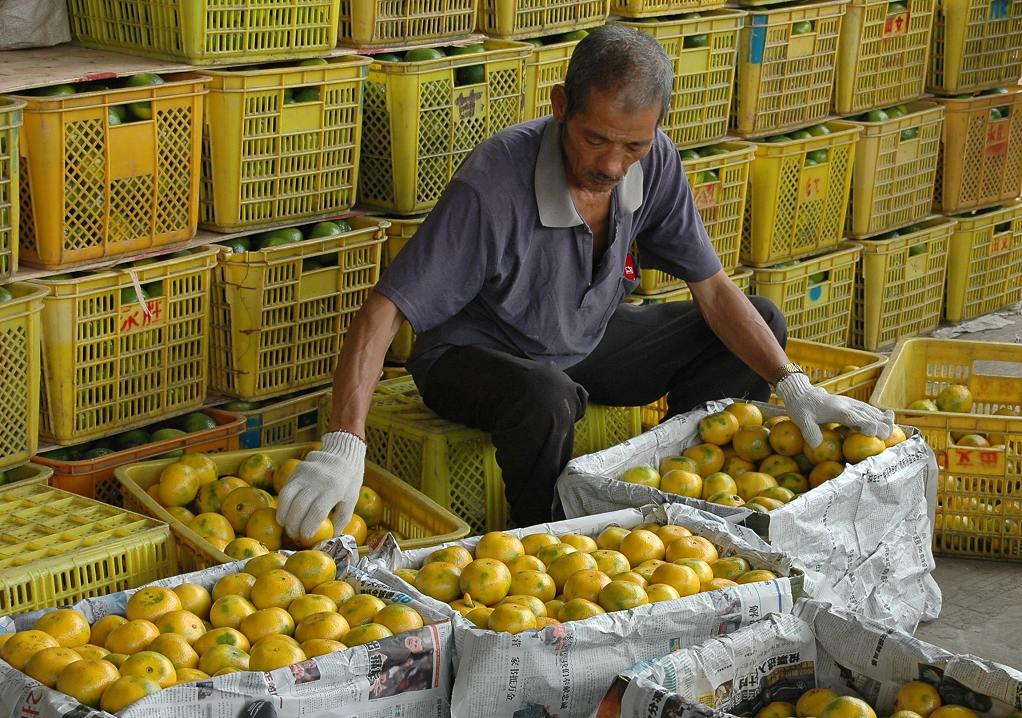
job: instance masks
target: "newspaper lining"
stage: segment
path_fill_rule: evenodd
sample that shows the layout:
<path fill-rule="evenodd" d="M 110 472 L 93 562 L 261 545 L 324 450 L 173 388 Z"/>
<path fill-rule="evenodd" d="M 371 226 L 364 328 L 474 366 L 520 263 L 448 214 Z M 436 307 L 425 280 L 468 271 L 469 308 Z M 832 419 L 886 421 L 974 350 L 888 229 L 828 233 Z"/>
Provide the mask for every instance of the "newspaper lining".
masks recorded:
<path fill-rule="evenodd" d="M 330 541 L 322 548 L 333 556 L 338 566 L 338 576 L 362 593 L 371 593 L 392 602 L 410 604 L 432 623 L 420 629 L 340 652 L 328 654 L 270 672 L 241 672 L 164 689 L 135 703 L 117 715 L 127 718 L 240 718 L 309 718 L 330 717 L 386 718 L 399 715 L 403 718 L 438 718 L 449 715 L 449 699 L 452 683 L 452 627 L 447 614 L 405 592 L 392 587 L 396 579 L 380 566 L 356 566 L 357 556 L 352 538 L 346 536 Z M 93 718 L 110 714 L 83 706 L 66 694 L 47 688 L 0 660 L 0 710 L 4 715 L 40 718 Z M 243 571 L 245 560 L 149 583 L 170 588 L 184 582 L 198 583 L 209 589 L 222 576 Z M 92 622 L 108 614 L 123 614 L 128 598 L 137 588 L 103 597 L 88 599 L 75 605 Z M 0 634 L 29 628 L 46 609 L 0 619 Z"/>
<path fill-rule="evenodd" d="M 921 620 L 932 620 L 940 614 L 941 594 L 931 575 L 934 564 L 930 540 L 936 503 L 937 469 L 935 456 L 919 432 L 907 426 L 909 439 L 880 455 L 847 467 L 841 475 L 767 514 L 754 517 L 768 522 L 767 540 L 773 548 L 796 559 L 797 567 L 822 574 L 825 580 L 813 595 L 911 632 Z M 652 502 L 674 502 L 696 507 L 736 524 L 750 517 L 751 510 L 721 506 L 615 480 L 626 469 L 641 465 L 658 466 L 661 460 L 699 442 L 697 423 L 707 414 L 722 410 L 731 400 L 707 403 L 703 408 L 678 416 L 641 435 L 606 450 L 571 460 L 557 482 L 558 497 L 568 517 L 643 505 Z M 782 408 L 756 402 L 766 417 L 783 414 Z"/>
<path fill-rule="evenodd" d="M 516 635 L 478 629 L 443 603 L 432 602 L 438 609 L 451 615 L 454 628 L 456 677 L 452 700 L 452 716 L 556 716 L 563 718 L 589 715 L 619 671 L 639 661 L 715 636 L 732 632 L 772 612 L 789 612 L 802 583 L 812 583 L 812 577 L 787 578 L 792 572 L 791 561 L 754 536 L 755 545 L 747 544 L 728 521 L 679 505 L 643 507 L 509 531 L 519 537 L 535 533 L 580 533 L 594 537 L 610 525 L 629 527 L 648 521 L 681 524 L 721 546 L 721 555 L 742 554 L 756 567 L 772 570 L 782 578 L 616 612 Z M 419 567 L 437 547 L 404 552 L 389 538 L 362 565 L 383 563 L 392 569 Z M 461 545 L 473 551 L 479 536 L 443 545 Z M 410 586 L 395 577 L 392 587 L 410 592 Z"/>
<path fill-rule="evenodd" d="M 793 614 L 775 615 L 732 634 L 634 667 L 617 679 L 593 715 L 602 718 L 667 718 L 679 716 L 710 716 L 720 718 L 754 714 L 771 701 L 793 701 L 809 687 L 830 687 L 840 694 L 860 697 L 874 707 L 878 715 L 892 715 L 898 690 L 908 680 L 923 680 L 937 687 L 944 703 L 964 705 L 990 718 L 1002 718 L 1022 708 L 1022 671 L 969 655 L 956 655 L 860 615 L 819 601 L 803 599 L 797 602 Z"/>

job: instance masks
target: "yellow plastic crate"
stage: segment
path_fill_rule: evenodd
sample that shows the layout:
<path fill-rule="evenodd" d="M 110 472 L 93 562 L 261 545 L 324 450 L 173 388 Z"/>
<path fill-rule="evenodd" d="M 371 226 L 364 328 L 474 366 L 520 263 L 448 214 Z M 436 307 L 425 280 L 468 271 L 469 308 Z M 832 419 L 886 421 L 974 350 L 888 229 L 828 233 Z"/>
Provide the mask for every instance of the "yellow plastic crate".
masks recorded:
<path fill-rule="evenodd" d="M 397 543 L 404 549 L 423 548 L 463 538 L 470 532 L 466 524 L 422 494 L 367 460 L 362 484 L 378 492 L 384 500 L 383 526 L 405 536 Z M 159 481 L 160 471 L 175 460 L 171 459 L 119 467 L 114 474 L 122 486 L 126 508 L 154 517 L 168 524 L 177 542 L 178 558 L 183 573 L 234 561 L 206 539 L 175 518 L 145 491 Z M 287 459 L 302 458 L 318 444 L 306 443 L 273 448 L 222 453 L 211 456 L 220 475 L 236 474 L 237 468 L 246 457 L 258 453 L 267 454 L 277 466 Z M 362 555 L 368 552 L 368 547 L 360 546 Z"/>
<path fill-rule="evenodd" d="M 842 238 L 848 208 L 855 152 L 861 128 L 846 121 L 825 122 L 830 134 L 818 137 L 774 143 L 757 143 L 750 171 L 750 185 L 742 236 L 740 259 L 743 264 L 756 267 L 767 266 L 815 254 L 834 247 Z M 825 159 L 810 165 L 809 160 L 820 157 L 825 152 Z"/>
<path fill-rule="evenodd" d="M 786 355 L 804 370 L 813 384 L 825 389 L 830 393 L 854 398 L 863 401 L 868 401 L 887 361 L 887 356 L 861 350 L 829 345 L 790 337 L 786 346 Z M 776 397 L 771 397 L 771 403 L 782 404 Z"/>
<path fill-rule="evenodd" d="M 883 372 L 870 401 L 874 405 L 895 410 L 897 423 L 918 427 L 935 453 L 940 468 L 933 552 L 962 557 L 1022 560 L 1022 418 L 1018 415 L 1022 407 L 1022 348 L 1017 344 L 916 338 L 899 343 Z M 917 399 L 934 399 L 945 386 L 954 383 L 967 385 L 974 400 L 970 413 L 910 410 L 906 408 Z M 955 445 L 953 435 L 978 433 L 994 439 L 992 447 L 980 448 Z"/>
<path fill-rule="evenodd" d="M 626 18 L 642 18 L 718 9 L 724 6 L 726 0 L 612 0 L 611 7 L 611 14 Z"/>
<path fill-rule="evenodd" d="M 184 61 L 191 64 L 246 63 L 296 59 L 321 55 L 335 47 L 338 30 L 338 0 L 249 0 L 244 2 L 217 0 L 69 0 L 70 29 L 83 45 L 149 57 Z"/>
<path fill-rule="evenodd" d="M 172 535 L 168 526 L 151 519 L 37 483 L 32 482 L 0 487 L 0 614 L 4 615 L 71 604 L 84 599 L 136 587 L 177 574 Z"/>
<path fill-rule="evenodd" d="M 933 48 L 927 79 L 927 91 L 939 94 L 953 95 L 1001 86 L 1015 84 L 1022 73 L 1022 4 L 1008 0 L 938 0 L 933 33 Z"/>
<path fill-rule="evenodd" d="M 688 287 L 684 286 L 658 294 L 648 295 L 633 294 L 630 299 L 638 300 L 630 303 L 638 305 L 644 305 L 683 301 L 692 301 L 691 293 Z M 667 404 L 666 395 L 657 401 L 641 407 L 640 421 L 643 429 L 647 429 L 660 423 L 667 411 Z M 741 267 L 738 267 L 730 273 L 731 279 L 745 294 L 749 294 L 751 287 L 752 270 Z"/>
<path fill-rule="evenodd" d="M 857 272 L 850 344 L 870 350 L 891 347 L 900 339 L 928 333 L 940 324 L 950 238 L 955 226 L 954 220 L 936 217 L 913 226 L 916 230 L 891 239 L 874 238 L 858 242 L 862 249 L 861 261 Z"/>
<path fill-rule="evenodd" d="M 701 17 L 689 19 L 665 17 L 651 23 L 623 22 L 631 27 L 654 36 L 663 48 L 674 66 L 674 87 L 669 110 L 660 123 L 660 128 L 680 148 L 699 146 L 723 139 L 727 134 L 734 82 L 739 33 L 745 21 L 745 12 L 726 8 L 700 13 Z M 698 47 L 687 47 L 686 43 L 696 35 L 707 42 Z"/>
<path fill-rule="evenodd" d="M 20 190 L 18 179 L 20 159 L 19 141 L 24 101 L 7 98 L 0 98 L 0 281 L 9 279 L 18 269 Z"/>
<path fill-rule="evenodd" d="M 730 273 L 737 267 L 746 206 L 749 169 L 755 155 L 755 146 L 742 142 L 727 142 L 716 145 L 721 153 L 683 161 L 683 166 L 703 223 L 725 271 Z M 684 287 L 684 281 L 660 270 L 646 269 L 641 272 L 637 294 L 650 295 Z"/>
<path fill-rule="evenodd" d="M 222 252 L 213 275 L 210 387 L 221 393 L 250 401 L 270 398 L 330 382 L 347 327 L 379 279 L 385 224 L 373 218 L 357 217 L 349 220 L 352 230 L 343 234 L 241 253 Z M 322 261 L 306 269 L 303 263 L 314 258 Z"/>
<path fill-rule="evenodd" d="M 26 463 L 19 466 L 5 470 L 6 478 L 6 482 L 1 486 L 4 488 L 19 487 L 27 485 L 48 485 L 53 472 L 51 468 L 34 463 Z"/>
<path fill-rule="evenodd" d="M 1022 203 L 1016 202 L 999 209 L 957 216 L 957 225 L 950 241 L 945 308 L 945 316 L 948 321 L 954 323 L 977 317 L 1022 300 Z"/>
<path fill-rule="evenodd" d="M 944 112 L 942 106 L 927 102 L 914 102 L 907 105 L 908 115 L 882 122 L 853 122 L 862 129 L 857 146 L 852 178 L 851 199 L 848 227 L 850 237 L 864 238 L 904 226 L 925 218 L 931 211 L 936 177 Z"/>
<path fill-rule="evenodd" d="M 611 0 L 480 0 L 477 23 L 477 29 L 488 36 L 506 39 L 524 39 L 594 27 L 604 25 L 609 15 Z"/>
<path fill-rule="evenodd" d="M 367 459 L 381 466 L 465 520 L 474 534 L 492 530 L 503 530 L 509 527 L 509 510 L 505 497 L 501 471 L 496 461 L 495 450 L 487 433 L 445 420 L 426 407 L 411 376 L 401 376 L 379 382 L 366 422 Z M 590 404 L 584 418 L 577 423 L 573 455 L 577 456 L 610 447 L 636 435 L 641 431 L 638 407 L 609 407 Z"/>
<path fill-rule="evenodd" d="M 246 418 L 245 430 L 241 437 L 240 449 L 248 449 L 319 441 L 325 431 L 330 416 L 332 392 L 331 386 L 310 391 L 300 395 L 267 402 L 255 410 L 236 412 Z"/>
<path fill-rule="evenodd" d="M 478 0 L 445 0 L 416 3 L 396 3 L 385 0 L 340 0 L 340 14 L 338 26 L 338 41 L 342 45 L 360 48 L 385 47 L 405 47 L 457 38 L 471 34 L 475 28 Z"/>
<path fill-rule="evenodd" d="M 366 83 L 359 185 L 360 202 L 400 214 L 413 214 L 431 209 L 464 159 L 484 139 L 521 120 L 524 100 L 524 63 L 533 46 L 523 43 L 486 40 L 483 52 L 420 62 L 388 62 L 373 60 Z M 483 65 L 486 79 L 480 84 L 456 85 L 456 69 L 474 65 Z"/>
<path fill-rule="evenodd" d="M 21 97 L 26 103 L 22 133 L 20 175 L 20 260 L 25 264 L 58 270 L 86 262 L 120 256 L 191 239 L 197 228 L 201 131 L 206 78 L 191 77 L 154 86 L 95 91 L 60 97 Z M 110 107 L 134 102 L 151 102 L 153 119 L 109 126 Z"/>
<path fill-rule="evenodd" d="M 857 244 L 841 242 L 836 249 L 816 257 L 799 260 L 790 266 L 771 268 L 754 268 L 753 273 L 753 294 L 769 298 L 780 308 L 787 321 L 789 337 L 815 341 L 836 346 L 845 346 L 848 342 L 853 301 L 856 267 L 861 250 Z"/>
<path fill-rule="evenodd" d="M 369 59 L 357 56 L 332 58 L 327 65 L 203 72 L 210 80 L 203 137 L 200 205 L 202 226 L 221 231 L 277 225 L 290 220 L 336 215 L 354 205 L 360 150 L 363 90 Z M 288 102 L 297 91 L 317 94 L 312 101 Z"/>
<path fill-rule="evenodd" d="M 217 258 L 215 249 L 203 248 L 189 256 L 160 260 L 147 265 L 92 272 L 78 278 L 37 280 L 50 291 L 42 303 L 42 382 L 40 435 L 52 443 L 74 444 L 149 424 L 158 419 L 202 406 L 206 394 L 211 272 Z M 140 303 L 136 283 L 150 296 Z"/>
<path fill-rule="evenodd" d="M 838 114 L 849 114 L 891 106 L 916 99 L 924 93 L 934 15 L 935 0 L 904 0 L 905 12 L 889 13 L 889 0 L 851 0 L 842 23 L 833 101 L 834 112 Z"/>
<path fill-rule="evenodd" d="M 571 56 L 579 40 L 555 42 L 539 47 L 535 47 L 525 62 L 525 102 L 522 120 L 529 120 L 552 114 L 551 90 L 554 85 L 563 83 Z"/>
<path fill-rule="evenodd" d="M 1014 200 L 1022 190 L 1022 86 L 1015 86 L 1007 93 L 964 99 L 934 98 L 946 108 L 934 203 L 939 212 L 948 214 L 986 207 Z"/>
<path fill-rule="evenodd" d="M 22 464 L 35 454 L 38 445 L 41 356 L 41 329 L 40 316 L 46 290 L 28 283 L 12 283 L 4 286 L 14 297 L 10 300 L 0 304 L 0 349 L 3 359 L 3 369 L 0 375 L 0 470 Z"/>
<path fill-rule="evenodd" d="M 740 35 L 738 62 L 738 85 L 732 111 L 731 126 L 740 136 L 756 137 L 802 127 L 823 120 L 829 113 L 834 82 L 839 34 L 848 0 L 839 0 L 773 9 L 750 10 Z M 812 32 L 793 34 L 793 28 L 800 22 L 812 23 Z"/>

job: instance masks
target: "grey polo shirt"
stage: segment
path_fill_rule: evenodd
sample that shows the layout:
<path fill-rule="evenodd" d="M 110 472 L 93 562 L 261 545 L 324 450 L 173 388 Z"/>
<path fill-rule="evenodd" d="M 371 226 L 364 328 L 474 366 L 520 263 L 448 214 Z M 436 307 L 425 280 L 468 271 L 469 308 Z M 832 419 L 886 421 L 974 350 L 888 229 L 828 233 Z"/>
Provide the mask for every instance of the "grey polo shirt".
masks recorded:
<path fill-rule="evenodd" d="M 462 165 L 437 204 L 379 281 L 376 290 L 391 300 L 407 318 L 418 337 L 407 366 L 420 385 L 433 361 L 451 346 L 485 345 L 566 369 L 585 358 L 598 344 L 615 309 L 639 282 L 639 266 L 630 251 L 636 243 L 643 267 L 658 269 L 687 281 L 704 281 L 722 268 L 700 219 L 675 146 L 659 129 L 648 156 L 631 166 L 622 182 L 613 190 L 606 253 L 593 270 L 593 236 L 573 204 L 565 178 L 558 122 L 547 116 L 508 128 L 479 145 Z"/>

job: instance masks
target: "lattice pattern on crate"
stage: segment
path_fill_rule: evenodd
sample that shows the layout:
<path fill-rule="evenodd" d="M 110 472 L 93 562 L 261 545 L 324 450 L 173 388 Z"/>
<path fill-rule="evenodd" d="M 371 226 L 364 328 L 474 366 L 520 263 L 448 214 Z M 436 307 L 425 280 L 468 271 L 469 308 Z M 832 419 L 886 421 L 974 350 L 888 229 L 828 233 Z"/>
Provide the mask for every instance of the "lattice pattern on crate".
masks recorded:
<path fill-rule="evenodd" d="M 553 86 L 563 82 L 569 62 L 577 41 L 573 41 L 537 47 L 526 60 L 525 67 L 526 79 L 525 84 L 526 100 L 522 120 L 535 119 L 552 113 L 551 93 Z"/>
<path fill-rule="evenodd" d="M 73 363 L 71 406 L 55 400 L 54 393 L 63 392 L 66 377 L 57 376 L 52 360 L 43 363 L 43 379 L 46 388 L 43 393 L 42 434 L 65 436 L 64 422 L 72 422 L 74 436 L 87 436 L 116 430 L 202 403 L 206 391 L 205 342 L 209 289 L 209 270 L 191 268 L 172 270 L 156 282 L 160 290 L 154 289 L 151 282 L 145 311 L 114 281 L 108 287 L 84 289 L 64 305 L 70 312 L 66 321 L 73 322 Z M 56 347 L 47 347 L 47 357 L 59 351 Z"/>
<path fill-rule="evenodd" d="M 476 2 L 472 0 L 417 0 L 410 2 L 403 0 L 341 0 L 338 33 L 342 43 L 354 44 L 359 47 L 378 45 L 398 45 L 468 34 L 474 30 L 476 17 Z M 372 32 L 354 31 L 355 25 L 363 29 L 367 24 L 372 24 Z M 371 17 L 371 23 L 365 21 Z M 355 22 L 356 15 L 360 21 Z"/>
<path fill-rule="evenodd" d="M 935 552 L 946 555 L 1022 560 L 1022 480 L 1017 475 L 1022 467 L 1022 444 L 1017 435 L 1008 434 L 1005 442 L 1006 462 L 1017 476 L 997 477 L 964 475 L 942 472 L 938 482 L 937 505 L 933 548 Z"/>
<path fill-rule="evenodd" d="M 633 25 L 636 29 L 654 35 L 674 65 L 673 93 L 669 110 L 661 122 L 661 128 L 678 147 L 693 147 L 717 141 L 727 134 L 732 92 L 734 87 L 736 55 L 739 35 L 743 20 L 741 13 L 733 11 L 719 11 L 714 14 L 693 20 L 672 20 L 666 18 L 654 24 L 638 23 Z M 706 44 L 702 47 L 685 47 L 686 38 L 705 36 Z"/>
<path fill-rule="evenodd" d="M 609 12 L 609 0 L 480 0 L 479 8 L 478 29 L 487 35 L 509 39 L 526 39 L 559 32 L 588 28 L 604 24 Z M 504 11 L 510 4 L 509 12 Z"/>
<path fill-rule="evenodd" d="M 938 163 L 935 187 L 934 203 L 942 212 L 956 212 L 995 205 L 1016 198 L 1022 185 L 1022 91 L 1004 96 L 979 97 L 965 102 L 950 102 L 945 105 L 945 123 Z M 995 118 L 991 110 L 1003 106 L 1009 110 L 1008 116 Z"/>
<path fill-rule="evenodd" d="M 611 5 L 612 14 L 624 17 L 644 17 L 665 15 L 715 9 L 722 7 L 726 3 L 722 0 L 612 0 Z"/>
<path fill-rule="evenodd" d="M 974 318 L 1022 300 L 1022 205 L 998 211 L 993 217 L 962 218 L 952 242 L 952 260 L 965 266 L 950 265 L 948 278 L 949 286 L 947 316 L 957 321 Z M 952 284 L 965 286 L 964 301 L 958 306 L 954 306 L 955 300 L 952 294 Z"/>
<path fill-rule="evenodd" d="M 954 22 L 948 20 L 949 8 L 947 0 L 938 0 L 938 11 L 935 16 L 932 54 L 926 86 L 930 91 L 948 94 L 959 94 L 976 90 L 1016 84 L 1022 71 L 1022 3 L 1006 0 L 967 0 L 967 14 Z"/>
<path fill-rule="evenodd" d="M 16 213 L 20 212 L 22 200 L 15 202 L 15 196 L 20 175 L 18 118 L 20 114 L 14 111 L 4 111 L 4 103 L 0 100 L 0 280 L 9 278 L 16 269 L 15 263 L 18 223 Z"/>
<path fill-rule="evenodd" d="M 843 248 L 815 258 L 799 261 L 797 266 L 778 270 L 753 269 L 753 294 L 769 297 L 779 307 L 787 320 L 789 336 L 838 346 L 846 346 L 849 334 L 858 250 L 850 251 Z"/>
<path fill-rule="evenodd" d="M 252 225 L 346 210 L 355 203 L 355 161 L 361 94 L 361 80 L 346 79 L 319 85 L 320 99 L 291 107 L 284 102 L 286 87 L 245 91 L 240 144 L 240 176 L 237 180 L 238 216 L 225 224 Z M 200 207 L 203 222 L 212 224 L 216 221 L 212 158 L 213 148 L 207 125 L 203 134 L 203 178 Z"/>
<path fill-rule="evenodd" d="M 403 212 L 421 211 L 433 207 L 462 162 L 481 141 L 520 120 L 523 103 L 523 62 L 520 58 L 509 59 L 504 55 L 484 60 L 485 82 L 478 85 L 454 86 L 455 69 L 424 70 L 416 81 L 416 94 L 413 100 L 417 108 L 417 124 L 392 114 L 387 94 L 399 92 L 388 87 L 388 77 L 371 72 L 366 84 L 359 185 L 360 198 L 365 202 Z M 415 157 L 394 157 L 395 148 L 404 144 L 394 133 L 402 134 L 417 130 L 414 146 Z M 397 175 L 401 175 L 412 190 L 411 196 L 404 196 Z M 400 92 L 407 92 L 409 83 L 405 81 Z"/>
<path fill-rule="evenodd" d="M 914 115 L 884 124 L 878 132 L 873 132 L 868 125 L 858 145 L 852 183 L 852 209 L 848 214 L 848 228 L 852 236 L 865 237 L 908 225 L 927 216 L 932 206 L 941 140 L 942 115 L 932 110 L 912 119 Z M 902 134 L 914 129 L 916 133 Z"/>
<path fill-rule="evenodd" d="M 804 140 L 808 145 L 776 157 L 757 157 L 753 162 L 775 165 L 772 171 L 778 179 L 775 184 L 754 178 L 750 186 L 750 196 L 745 207 L 740 256 L 743 263 L 759 266 L 807 255 L 835 246 L 842 238 L 848 206 L 848 191 L 855 154 L 856 135 L 837 135 L 832 132 L 828 137 Z M 815 151 L 825 149 L 827 156 L 824 162 L 811 166 L 805 161 L 809 146 Z M 754 212 L 755 207 L 771 207 L 772 223 Z"/>
<path fill-rule="evenodd" d="M 838 40 L 843 11 L 843 6 L 830 4 L 808 6 L 753 13 L 747 18 L 741 37 L 737 77 L 736 100 L 733 104 L 730 126 L 743 135 L 757 136 L 805 126 L 826 117 L 829 112 L 833 86 Z M 799 35 L 792 34 L 793 23 L 804 20 L 814 23 L 812 32 Z"/>
<path fill-rule="evenodd" d="M 62 150 L 62 162 L 45 163 L 47 147 L 25 152 L 20 171 L 22 203 L 20 230 L 23 257 L 42 266 L 62 269 L 77 262 L 109 256 L 189 238 L 192 233 L 192 142 L 198 139 L 196 120 L 198 85 L 187 91 L 177 83 L 151 88 L 153 120 L 112 127 L 107 121 L 108 108 L 124 103 L 121 95 L 137 90 L 96 91 L 95 106 L 59 109 L 51 99 L 30 100 L 26 121 L 38 132 L 52 135 Z"/>
<path fill-rule="evenodd" d="M 908 0 L 906 12 L 888 14 L 888 0 L 860 0 L 851 5 L 844 20 L 840 52 L 842 56 L 835 88 L 835 105 L 841 115 L 887 107 L 918 98 L 924 90 L 935 0 Z"/>
<path fill-rule="evenodd" d="M 74 34 L 87 42 L 159 55 L 190 56 L 194 59 L 211 59 L 219 56 L 256 55 L 273 51 L 281 52 L 320 47 L 326 49 L 332 47 L 336 39 L 332 19 L 336 11 L 336 0 L 263 0 L 257 5 L 246 5 L 235 0 L 151 0 L 69 0 L 70 20 Z"/>
<path fill-rule="evenodd" d="M 270 259 L 233 270 L 220 264 L 212 297 L 213 304 L 212 383 L 219 391 L 256 398 L 278 395 L 330 381 L 344 337 L 353 318 L 378 280 L 384 236 L 376 237 L 375 225 L 352 235 L 321 241 L 322 248 L 305 253 L 296 252 L 290 260 Z M 310 258 L 318 261 L 316 266 L 302 266 Z M 236 286 L 239 275 L 246 286 Z"/>
<path fill-rule="evenodd" d="M 729 143 L 720 146 L 728 153 L 684 161 L 683 165 L 692 189 L 694 200 L 711 241 L 725 271 L 732 272 L 738 264 L 742 227 L 745 217 L 749 170 L 754 154 L 753 146 L 746 144 Z M 661 270 L 643 269 L 641 275 L 641 283 L 636 293 L 643 295 L 654 294 L 684 287 L 684 282 Z M 717 176 L 715 180 L 703 173 L 712 172 Z"/>
<path fill-rule="evenodd" d="M 25 321 L 19 318 L 13 321 L 0 321 L 0 364 L 3 368 L 1 389 L 3 400 L 0 404 L 0 459 L 17 454 L 24 454 L 30 445 L 28 412 L 30 359 L 29 331 Z"/>
<path fill-rule="evenodd" d="M 857 271 L 852 319 L 851 344 L 871 349 L 892 346 L 898 339 L 920 335 L 935 328 L 940 322 L 950 237 L 952 225 L 940 219 L 921 231 L 895 239 L 863 242 L 863 255 Z"/>

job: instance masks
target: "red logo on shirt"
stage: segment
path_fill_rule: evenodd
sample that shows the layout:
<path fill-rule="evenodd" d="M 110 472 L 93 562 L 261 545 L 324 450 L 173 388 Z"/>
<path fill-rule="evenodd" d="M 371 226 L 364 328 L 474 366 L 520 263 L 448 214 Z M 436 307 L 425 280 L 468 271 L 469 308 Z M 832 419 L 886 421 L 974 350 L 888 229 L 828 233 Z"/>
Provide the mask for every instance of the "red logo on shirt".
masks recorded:
<path fill-rule="evenodd" d="M 626 258 L 624 266 L 623 275 L 626 279 L 630 280 L 634 280 L 636 277 L 634 265 L 632 257 L 630 253 Z"/>

